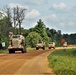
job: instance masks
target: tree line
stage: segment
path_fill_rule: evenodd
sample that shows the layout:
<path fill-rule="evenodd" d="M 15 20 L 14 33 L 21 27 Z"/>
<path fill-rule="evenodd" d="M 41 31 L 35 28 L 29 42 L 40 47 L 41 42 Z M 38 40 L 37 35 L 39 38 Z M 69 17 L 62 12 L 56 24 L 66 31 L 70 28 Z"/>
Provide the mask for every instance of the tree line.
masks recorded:
<path fill-rule="evenodd" d="M 8 45 L 9 40 L 8 42 L 9 38 L 8 40 L 9 32 L 13 32 L 15 34 L 21 34 L 25 36 L 25 41 L 28 47 L 30 46 L 31 47 L 35 47 L 35 46 L 39 39 L 43 40 L 45 43 L 47 47 L 48 45 L 48 43 L 54 41 L 56 44 L 56 46 L 61 46 L 62 45 L 61 42 L 62 38 L 63 39 L 69 44 L 76 44 L 76 33 L 72 34 L 61 34 L 61 30 L 56 30 L 52 28 L 53 29 L 51 29 L 47 27 L 46 26 L 42 20 L 43 19 L 40 19 L 38 20 L 36 25 L 35 26 L 35 27 L 29 29 L 25 29 L 22 27 L 21 26 L 22 22 L 24 19 L 24 17 L 25 13 L 24 13 L 26 9 L 20 8 L 18 6 L 14 8 L 13 8 L 12 12 L 11 9 L 7 7 L 6 10 L 6 14 L 8 15 L 5 16 L 4 17 L 2 12 L 0 12 L 0 50 L 2 48 L 1 43 L 4 42 L 6 43 L 6 49 Z M 19 26 L 19 28 L 16 27 Z"/>

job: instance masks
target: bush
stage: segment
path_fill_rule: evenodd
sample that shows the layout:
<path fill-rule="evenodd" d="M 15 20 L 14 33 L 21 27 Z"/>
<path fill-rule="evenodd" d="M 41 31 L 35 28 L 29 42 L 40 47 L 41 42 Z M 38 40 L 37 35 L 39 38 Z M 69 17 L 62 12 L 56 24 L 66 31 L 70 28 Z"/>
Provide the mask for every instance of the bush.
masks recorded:
<path fill-rule="evenodd" d="M 31 32 L 31 34 L 30 32 L 26 38 L 25 37 L 26 44 L 30 47 L 36 47 L 36 45 L 39 39 L 42 39 L 40 35 L 39 34 L 35 32 Z"/>

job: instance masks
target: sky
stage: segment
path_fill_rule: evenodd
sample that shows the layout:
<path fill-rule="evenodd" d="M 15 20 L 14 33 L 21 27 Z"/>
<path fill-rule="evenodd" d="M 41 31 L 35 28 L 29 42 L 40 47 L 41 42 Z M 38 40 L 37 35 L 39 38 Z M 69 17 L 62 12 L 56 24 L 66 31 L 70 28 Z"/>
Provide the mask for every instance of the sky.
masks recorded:
<path fill-rule="evenodd" d="M 56 30 L 61 30 L 61 32 L 66 34 L 66 33 L 70 34 L 72 33 L 76 33 L 76 0 L 4 0 L 6 1 L 0 0 L 0 8 L 1 10 L 7 5 L 11 7 L 17 6 L 17 5 L 21 7 L 23 7 L 27 9 L 25 12 L 25 18 L 22 24 L 22 28 L 23 26 L 26 30 L 27 29 L 34 27 L 37 23 L 38 20 L 41 19 L 42 19 L 42 20 L 46 26 L 47 27 L 51 28 L 50 29 L 52 28 Z"/>

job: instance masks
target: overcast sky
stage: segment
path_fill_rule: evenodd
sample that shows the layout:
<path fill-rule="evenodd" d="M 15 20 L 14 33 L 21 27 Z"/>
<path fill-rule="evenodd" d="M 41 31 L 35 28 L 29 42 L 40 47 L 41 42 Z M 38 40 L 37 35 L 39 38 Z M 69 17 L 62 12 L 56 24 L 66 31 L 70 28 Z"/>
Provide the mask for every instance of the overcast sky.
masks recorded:
<path fill-rule="evenodd" d="M 22 24 L 22 28 L 23 27 L 26 29 L 30 29 L 28 28 L 34 27 L 39 19 L 43 19 L 42 20 L 46 26 L 47 27 L 52 28 L 57 30 L 61 30 L 63 34 L 64 33 L 76 33 L 76 0 L 7 0 L 3 1 L 5 0 L 0 0 L 0 8 L 1 10 L 4 6 L 8 5 L 12 7 L 17 6 L 15 5 L 19 5 L 21 7 L 27 8 L 26 12 L 25 13 L 25 19 Z"/>

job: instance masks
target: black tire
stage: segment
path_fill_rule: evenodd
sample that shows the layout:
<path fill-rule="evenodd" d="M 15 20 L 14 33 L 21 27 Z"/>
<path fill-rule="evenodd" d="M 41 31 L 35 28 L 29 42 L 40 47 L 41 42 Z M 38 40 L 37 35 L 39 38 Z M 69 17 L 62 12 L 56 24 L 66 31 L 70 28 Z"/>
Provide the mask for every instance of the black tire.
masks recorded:
<path fill-rule="evenodd" d="M 36 51 L 37 50 L 40 48 L 36 47 Z"/>
<path fill-rule="evenodd" d="M 15 50 L 9 49 L 9 53 L 15 53 Z"/>
<path fill-rule="evenodd" d="M 9 48 L 9 53 L 12 53 L 10 49 Z"/>
<path fill-rule="evenodd" d="M 24 53 L 24 49 L 20 50 L 23 52 L 21 53 Z"/>
<path fill-rule="evenodd" d="M 21 53 L 26 53 L 26 50 L 24 49 L 20 50 L 23 52 Z"/>
<path fill-rule="evenodd" d="M 26 50 L 26 46 L 24 46 L 24 53 L 28 52 Z"/>
<path fill-rule="evenodd" d="M 24 53 L 24 51 L 22 49 L 22 53 Z"/>
<path fill-rule="evenodd" d="M 12 53 L 15 53 L 15 50 L 12 50 Z"/>
<path fill-rule="evenodd" d="M 54 48 L 55 50 L 55 47 Z"/>
<path fill-rule="evenodd" d="M 50 46 L 49 49 L 51 49 Z"/>
<path fill-rule="evenodd" d="M 21 51 L 23 52 L 21 53 L 26 53 L 27 51 L 26 50 L 26 46 L 24 44 L 23 48 L 24 47 Z"/>
<path fill-rule="evenodd" d="M 45 47 L 43 45 L 42 49 L 45 50 Z"/>

